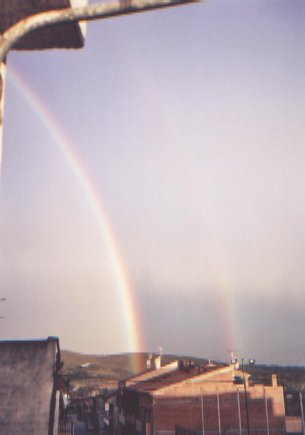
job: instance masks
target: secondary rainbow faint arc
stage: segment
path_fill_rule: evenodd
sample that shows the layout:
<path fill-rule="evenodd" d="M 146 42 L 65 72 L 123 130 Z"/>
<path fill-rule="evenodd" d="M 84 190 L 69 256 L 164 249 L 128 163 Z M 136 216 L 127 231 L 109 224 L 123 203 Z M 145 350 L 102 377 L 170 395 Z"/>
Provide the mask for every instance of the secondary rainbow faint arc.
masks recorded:
<path fill-rule="evenodd" d="M 24 81 L 16 70 L 10 66 L 8 76 L 8 78 L 13 85 L 22 95 L 43 124 L 46 129 L 51 133 L 60 151 L 65 158 L 78 181 L 89 203 L 96 220 L 99 231 L 107 248 L 112 267 L 114 277 L 120 293 L 120 299 L 122 303 L 122 311 L 124 316 L 127 329 L 128 349 L 131 352 L 137 352 L 142 348 L 144 343 L 141 332 L 139 316 L 139 312 L 136 307 L 136 299 L 133 291 L 128 281 L 127 273 L 116 242 L 114 234 L 101 201 L 88 174 L 85 169 L 83 164 L 72 143 L 59 125 L 58 122 L 44 103 L 34 92 L 28 84 Z"/>
<path fill-rule="evenodd" d="M 218 277 L 217 282 L 218 285 L 217 290 L 219 301 L 217 305 L 218 309 L 218 316 L 222 332 L 222 336 L 226 350 L 232 349 L 236 352 L 241 351 L 244 347 L 243 327 L 240 323 L 241 321 L 237 311 L 236 300 L 236 295 L 233 290 L 234 286 L 231 275 L 229 264 L 229 255 L 223 248 L 218 240 L 218 230 L 216 225 L 214 229 L 213 219 L 204 223 L 209 226 L 210 232 L 217 238 L 214 242 L 213 247 L 209 253 L 210 257 L 219 262 L 221 272 Z M 149 104 L 150 110 L 153 119 L 159 122 L 157 131 L 163 133 L 164 137 L 170 136 L 171 143 L 175 144 L 175 150 L 179 149 L 179 153 L 186 153 L 185 157 L 187 158 L 188 151 L 186 149 L 183 136 L 180 133 L 180 125 L 183 125 L 183 118 L 178 123 L 176 117 L 173 117 L 173 106 L 171 101 L 162 98 L 162 94 L 158 90 L 153 70 L 145 67 L 145 64 L 134 63 L 129 64 L 130 72 L 136 79 L 138 90 L 144 100 L 146 99 Z M 145 81 L 141 80 L 141 77 L 145 77 Z"/>

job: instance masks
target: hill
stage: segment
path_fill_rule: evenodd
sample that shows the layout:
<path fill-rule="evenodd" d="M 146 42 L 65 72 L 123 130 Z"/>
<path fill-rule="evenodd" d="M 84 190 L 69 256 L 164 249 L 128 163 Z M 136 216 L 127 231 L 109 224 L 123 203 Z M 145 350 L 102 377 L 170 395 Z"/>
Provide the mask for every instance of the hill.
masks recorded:
<path fill-rule="evenodd" d="M 86 395 L 94 392 L 100 392 L 106 389 L 110 390 L 117 388 L 118 381 L 129 377 L 146 369 L 146 362 L 149 356 L 149 353 L 129 353 L 113 355 L 89 355 L 68 351 L 62 351 L 61 353 L 64 364 L 62 373 L 70 379 L 71 391 L 78 395 Z M 262 383 L 266 385 L 271 384 L 271 376 L 273 373 L 277 374 L 279 385 L 283 385 L 285 390 L 294 391 L 305 389 L 305 367 L 286 367 L 271 365 L 259 365 L 249 366 L 245 365 L 244 369 L 251 374 L 251 378 L 254 383 Z M 204 364 L 208 360 L 183 356 L 169 355 L 162 355 L 162 363 L 168 363 L 175 360 L 191 359 L 200 364 Z"/>
<path fill-rule="evenodd" d="M 85 395 L 91 392 L 117 388 L 118 381 L 129 377 L 146 369 L 146 365 L 149 353 L 131 353 L 112 355 L 89 355 L 68 351 L 61 351 L 61 356 L 64 363 L 62 374 L 70 379 L 71 390 L 77 392 L 77 394 Z M 162 358 L 163 363 L 168 363 L 178 358 L 170 355 L 164 355 Z"/>
<path fill-rule="evenodd" d="M 294 391 L 299 391 L 305 389 L 305 367 L 293 366 L 264 365 L 255 365 L 253 366 L 245 366 L 245 370 L 251 374 L 251 378 L 255 383 L 270 384 L 272 374 L 276 374 L 278 379 L 278 384 L 283 386 L 285 390 Z"/>

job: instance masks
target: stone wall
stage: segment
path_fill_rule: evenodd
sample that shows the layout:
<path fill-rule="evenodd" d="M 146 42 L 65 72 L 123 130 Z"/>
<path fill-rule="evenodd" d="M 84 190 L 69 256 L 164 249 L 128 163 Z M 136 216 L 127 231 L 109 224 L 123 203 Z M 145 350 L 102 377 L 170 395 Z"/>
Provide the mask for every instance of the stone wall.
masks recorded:
<path fill-rule="evenodd" d="M 4 435 L 35 434 L 39 435 L 48 434 L 49 427 L 50 407 L 54 381 L 53 376 L 55 366 L 56 354 L 56 339 L 49 339 L 44 341 L 14 342 L 0 342 L 0 434 Z"/>

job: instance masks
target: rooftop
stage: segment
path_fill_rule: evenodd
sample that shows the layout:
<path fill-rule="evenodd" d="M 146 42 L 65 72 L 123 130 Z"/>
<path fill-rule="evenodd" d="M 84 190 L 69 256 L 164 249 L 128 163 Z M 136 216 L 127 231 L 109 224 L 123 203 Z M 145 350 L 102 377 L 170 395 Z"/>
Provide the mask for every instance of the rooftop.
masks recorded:
<path fill-rule="evenodd" d="M 199 378 L 203 376 L 223 369 L 225 367 L 214 366 L 208 364 L 204 366 L 197 366 L 193 367 L 180 365 L 180 367 L 174 370 L 163 373 L 160 373 L 160 375 L 155 377 L 142 380 L 130 386 L 129 388 L 141 392 L 147 392 L 147 393 L 155 391 L 161 388 L 165 387 L 181 382 L 186 381 L 190 379 Z"/>

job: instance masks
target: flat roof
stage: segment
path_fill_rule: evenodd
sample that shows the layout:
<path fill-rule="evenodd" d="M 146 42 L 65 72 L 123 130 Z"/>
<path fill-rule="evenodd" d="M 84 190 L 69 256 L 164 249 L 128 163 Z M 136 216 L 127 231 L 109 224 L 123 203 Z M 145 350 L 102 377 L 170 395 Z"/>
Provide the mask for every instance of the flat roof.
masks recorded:
<path fill-rule="evenodd" d="M 16 50 L 38 50 L 56 48 L 80 48 L 84 46 L 84 23 L 72 22 L 74 23 L 60 24 L 51 26 L 33 31 L 20 40 L 13 49 Z M 0 0 L 0 33 L 2 34 L 9 28 L 22 19 L 35 14 L 52 10 L 56 10 L 72 7 L 85 6 L 88 0 Z"/>

